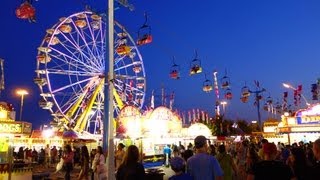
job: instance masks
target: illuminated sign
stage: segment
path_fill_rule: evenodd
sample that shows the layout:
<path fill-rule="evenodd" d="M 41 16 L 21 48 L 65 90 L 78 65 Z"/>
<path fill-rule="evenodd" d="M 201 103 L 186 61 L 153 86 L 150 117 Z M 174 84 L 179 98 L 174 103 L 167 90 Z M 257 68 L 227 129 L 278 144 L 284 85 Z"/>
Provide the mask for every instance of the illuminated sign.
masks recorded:
<path fill-rule="evenodd" d="M 300 124 L 316 124 L 320 123 L 320 116 L 304 116 L 302 117 L 297 117 L 297 123 Z"/>
<path fill-rule="evenodd" d="M 22 131 L 22 124 L 18 123 L 20 124 L 14 123 L 0 123 L 0 132 L 3 133 L 21 133 Z"/>
<path fill-rule="evenodd" d="M 297 124 L 316 124 L 320 123 L 320 105 L 316 105 L 312 107 L 307 109 L 308 110 L 302 110 L 297 112 L 296 114 Z"/>
<path fill-rule="evenodd" d="M 320 115 L 320 105 L 315 105 L 317 106 L 314 106 L 306 110 L 302 111 L 299 112 L 297 116 L 311 116 Z"/>
<path fill-rule="evenodd" d="M 282 127 L 278 129 L 279 131 L 279 133 L 286 133 L 291 132 L 291 128 L 289 127 Z"/>

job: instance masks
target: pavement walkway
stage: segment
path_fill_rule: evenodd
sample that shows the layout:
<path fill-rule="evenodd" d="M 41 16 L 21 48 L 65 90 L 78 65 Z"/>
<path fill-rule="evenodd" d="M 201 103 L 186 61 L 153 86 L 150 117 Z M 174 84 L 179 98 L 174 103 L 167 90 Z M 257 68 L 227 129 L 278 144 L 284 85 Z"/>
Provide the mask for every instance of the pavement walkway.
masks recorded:
<path fill-rule="evenodd" d="M 34 175 L 38 174 L 40 175 L 44 175 L 42 176 L 47 178 L 45 179 L 56 180 L 63 180 L 64 178 L 64 172 L 60 171 L 59 172 L 55 172 L 55 168 L 53 167 L 47 168 L 43 166 L 39 166 L 34 169 Z M 174 175 L 174 171 L 172 171 L 170 167 L 160 166 L 156 166 L 158 167 L 154 167 L 151 169 L 157 169 L 162 170 L 162 171 L 164 174 L 163 180 L 169 180 L 167 179 L 173 175 Z M 76 166 L 71 173 L 71 179 L 77 179 L 78 176 L 80 172 L 80 167 L 78 166 Z M 146 169 L 146 170 L 147 171 L 149 168 Z"/>

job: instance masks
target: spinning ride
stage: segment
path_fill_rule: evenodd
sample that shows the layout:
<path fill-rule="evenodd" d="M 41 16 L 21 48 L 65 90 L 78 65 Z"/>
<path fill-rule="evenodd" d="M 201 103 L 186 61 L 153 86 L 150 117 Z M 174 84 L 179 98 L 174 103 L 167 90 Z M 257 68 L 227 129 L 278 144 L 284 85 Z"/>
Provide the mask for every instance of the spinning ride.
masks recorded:
<path fill-rule="evenodd" d="M 48 30 L 38 50 L 37 60 L 36 77 L 33 81 L 39 86 L 41 99 L 39 103 L 41 108 L 49 110 L 56 121 L 60 129 L 67 128 L 79 132 L 87 131 L 94 134 L 98 134 L 102 132 L 102 124 L 104 104 L 104 87 L 105 83 L 114 83 L 114 112 L 115 117 L 125 105 L 130 105 L 141 108 L 144 102 L 146 86 L 145 87 L 146 79 L 143 61 L 135 42 L 123 26 L 116 22 L 114 28 L 115 35 L 114 72 L 114 78 L 108 82 L 105 82 L 105 73 L 106 53 L 106 29 L 107 24 L 103 17 L 89 11 L 72 14 L 71 16 L 60 18 L 60 21 Z"/>

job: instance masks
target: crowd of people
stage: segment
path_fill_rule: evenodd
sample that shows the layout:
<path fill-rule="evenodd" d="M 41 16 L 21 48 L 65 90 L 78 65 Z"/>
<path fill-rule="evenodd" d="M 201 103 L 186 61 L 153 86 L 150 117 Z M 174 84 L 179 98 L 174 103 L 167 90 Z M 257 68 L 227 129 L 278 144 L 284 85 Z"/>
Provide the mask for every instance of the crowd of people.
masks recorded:
<path fill-rule="evenodd" d="M 163 161 L 164 167 L 167 161 L 175 174 L 168 179 L 171 180 L 210 180 L 214 179 L 237 180 L 268 180 L 272 179 L 291 180 L 315 180 L 320 179 L 320 138 L 314 142 L 306 143 L 302 142 L 285 145 L 282 143 L 275 144 L 264 139 L 257 143 L 244 140 L 240 142 L 226 144 L 222 143 L 211 144 L 210 141 L 203 136 L 197 136 L 194 140 L 194 144 L 190 143 L 186 148 L 180 143 L 176 146 L 174 145 L 170 147 L 167 145 L 164 149 L 164 156 L 169 158 Z M 142 164 L 139 163 L 139 152 L 137 147 L 133 145 L 129 146 L 125 152 L 124 145 L 119 145 L 116 154 L 116 161 L 121 162 L 120 165 L 116 163 L 118 172 L 116 174 L 117 180 L 124 180 L 145 179 L 145 172 Z"/>
<path fill-rule="evenodd" d="M 210 180 L 214 179 L 237 180 L 266 180 L 274 179 L 289 180 L 293 179 L 300 180 L 307 180 L 320 179 L 320 139 L 307 143 L 301 142 L 290 145 L 285 145 L 282 143 L 275 144 L 264 139 L 257 143 L 246 140 L 236 143 L 218 143 L 212 144 L 205 136 L 197 136 L 194 140 L 194 144 L 190 143 L 186 148 L 180 143 L 179 144 L 164 148 L 164 158 L 169 158 L 164 160 L 163 165 L 165 166 L 167 162 L 175 174 L 168 179 L 171 180 Z M 80 171 L 77 175 L 77 179 L 94 180 L 102 180 L 107 179 L 106 157 L 100 145 L 89 153 L 88 149 L 85 145 L 78 149 L 72 149 L 70 145 L 66 145 L 58 150 L 55 146 L 50 149 L 48 144 L 47 147 L 37 152 L 34 148 L 33 150 L 20 148 L 19 151 L 14 153 L 15 159 L 28 159 L 31 161 L 37 161 L 41 165 L 46 165 L 47 167 L 61 163 L 61 168 L 64 173 L 64 179 L 68 180 L 73 179 L 70 175 L 76 165 L 80 166 Z M 126 148 L 124 144 L 119 143 L 115 152 L 115 176 L 117 180 L 140 180 L 147 179 L 146 172 L 141 160 L 141 155 L 137 146 L 131 145 Z"/>
<path fill-rule="evenodd" d="M 187 148 L 180 144 L 179 146 L 173 146 L 171 161 L 171 167 L 177 174 L 168 180 L 188 179 L 185 174 L 192 177 L 190 179 L 200 180 L 213 179 L 238 180 L 270 180 L 274 179 L 285 180 L 289 180 L 293 179 L 298 180 L 315 180 L 320 179 L 320 138 L 314 142 L 304 143 L 305 142 L 294 143 L 291 145 L 285 145 L 279 142 L 277 145 L 264 139 L 257 143 L 251 142 L 248 140 L 243 140 L 242 142 L 227 144 L 212 144 L 203 136 L 197 136 L 194 141 L 194 146 L 190 143 Z"/>

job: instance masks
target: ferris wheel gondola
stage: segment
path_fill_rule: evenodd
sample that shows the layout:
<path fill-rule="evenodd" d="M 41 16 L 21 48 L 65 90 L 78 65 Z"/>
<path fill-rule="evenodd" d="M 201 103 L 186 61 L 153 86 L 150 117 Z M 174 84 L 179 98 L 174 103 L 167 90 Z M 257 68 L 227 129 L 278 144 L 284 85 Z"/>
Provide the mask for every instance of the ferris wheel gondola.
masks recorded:
<path fill-rule="evenodd" d="M 60 18 L 59 22 L 49 29 L 38 49 L 36 73 L 36 77 L 34 81 L 40 89 L 41 100 L 39 102 L 40 107 L 49 110 L 58 124 L 64 127 L 70 128 L 77 132 L 86 131 L 92 133 L 97 133 L 102 132 L 102 120 L 104 116 L 104 87 L 106 83 L 113 83 L 115 88 L 113 89 L 115 116 L 119 113 L 121 108 L 128 104 L 141 108 L 144 102 L 146 86 L 145 87 L 146 80 L 143 61 L 139 51 L 133 39 L 121 24 L 115 21 L 114 31 L 115 31 L 114 75 L 114 79 L 109 82 L 105 82 L 105 74 L 106 52 L 106 31 L 107 25 L 104 18 L 90 11 L 86 11 L 73 14 L 71 16 Z"/>

